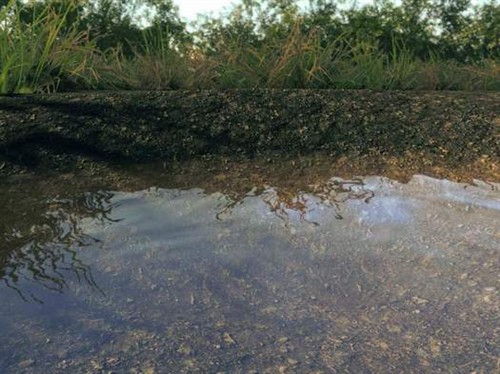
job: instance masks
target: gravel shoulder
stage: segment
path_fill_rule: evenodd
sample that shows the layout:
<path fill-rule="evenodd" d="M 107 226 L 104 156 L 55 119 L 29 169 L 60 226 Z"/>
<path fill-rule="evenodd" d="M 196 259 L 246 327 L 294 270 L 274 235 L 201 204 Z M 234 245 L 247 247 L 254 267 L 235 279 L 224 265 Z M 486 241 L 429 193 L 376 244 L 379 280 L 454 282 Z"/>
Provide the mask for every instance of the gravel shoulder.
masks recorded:
<path fill-rule="evenodd" d="M 500 181 L 500 92 L 448 92 L 321 90 L 258 90 L 133 92 L 88 92 L 0 97 L 0 175 L 36 171 L 66 171 L 107 167 L 111 164 L 205 160 L 220 157 L 245 160 L 317 155 L 330 165 L 340 165 L 345 169 L 375 173 L 390 169 L 448 177 L 452 176 Z"/>

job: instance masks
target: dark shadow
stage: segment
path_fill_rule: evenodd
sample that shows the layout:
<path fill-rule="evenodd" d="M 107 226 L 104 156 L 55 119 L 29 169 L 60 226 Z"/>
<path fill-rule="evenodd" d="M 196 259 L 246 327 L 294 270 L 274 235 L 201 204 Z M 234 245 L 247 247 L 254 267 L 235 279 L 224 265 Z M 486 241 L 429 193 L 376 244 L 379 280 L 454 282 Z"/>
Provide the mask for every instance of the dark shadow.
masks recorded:
<path fill-rule="evenodd" d="M 0 157 L 13 164 L 28 167 L 37 167 L 43 160 L 42 158 L 51 155 L 78 155 L 101 161 L 119 159 L 127 160 L 127 156 L 116 152 L 103 151 L 100 147 L 55 133 L 45 132 L 33 133 L 9 143 L 0 146 Z"/>
<path fill-rule="evenodd" d="M 68 97 L 66 102 L 34 95 L 29 95 L 0 101 L 0 109 L 24 117 L 19 126 L 19 133 L 14 132 L 11 140 L 0 142 L 0 159 L 12 164 L 29 168 L 42 168 L 44 163 L 51 164 L 50 159 L 60 155 L 64 158 L 58 162 L 73 163 L 72 156 L 79 156 L 102 162 L 127 161 L 147 161 L 161 159 L 185 159 L 192 155 L 215 153 L 230 146 L 231 140 L 227 130 L 216 134 L 211 134 L 203 129 L 187 129 L 181 121 L 165 121 L 159 120 L 164 114 L 166 108 L 155 108 L 127 103 L 115 105 L 90 101 L 75 101 Z M 147 122 L 147 128 L 139 125 Z"/>

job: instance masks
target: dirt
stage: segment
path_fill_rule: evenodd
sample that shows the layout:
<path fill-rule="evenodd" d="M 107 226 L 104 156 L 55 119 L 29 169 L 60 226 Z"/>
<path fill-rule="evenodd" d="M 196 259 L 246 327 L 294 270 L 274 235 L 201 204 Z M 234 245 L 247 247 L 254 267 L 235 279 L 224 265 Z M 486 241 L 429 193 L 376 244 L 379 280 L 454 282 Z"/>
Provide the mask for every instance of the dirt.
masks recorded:
<path fill-rule="evenodd" d="M 313 166 L 344 174 L 376 174 L 405 179 L 418 173 L 458 180 L 477 178 L 493 181 L 500 181 L 500 92 L 382 92 L 347 90 L 267 90 L 183 91 L 162 92 L 90 92 L 0 97 L 0 174 L 22 173 L 28 171 L 48 171 L 101 170 L 117 164 L 163 162 L 168 168 L 182 163 L 181 169 L 189 169 L 193 163 L 203 163 L 226 171 L 254 168 L 255 164 L 299 162 L 297 170 L 306 170 Z"/>

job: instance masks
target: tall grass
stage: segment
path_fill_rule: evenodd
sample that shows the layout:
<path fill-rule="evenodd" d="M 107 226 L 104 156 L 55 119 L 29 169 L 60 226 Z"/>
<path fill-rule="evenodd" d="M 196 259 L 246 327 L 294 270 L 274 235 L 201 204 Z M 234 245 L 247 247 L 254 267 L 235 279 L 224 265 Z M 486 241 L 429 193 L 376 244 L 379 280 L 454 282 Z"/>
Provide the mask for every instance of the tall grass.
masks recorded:
<path fill-rule="evenodd" d="M 306 33 L 302 32 L 300 23 L 295 23 L 289 34 L 284 37 L 275 36 L 263 41 L 257 46 L 250 44 L 228 35 L 226 40 L 221 41 L 223 46 L 218 54 L 207 58 L 219 72 L 216 84 L 221 87 L 248 88 L 264 87 L 275 88 L 292 88 L 327 87 L 329 83 L 328 71 L 334 62 L 331 58 L 335 56 L 331 48 L 322 48 L 317 30 L 313 30 Z"/>
<path fill-rule="evenodd" d="M 57 12 L 49 7 L 44 8 L 42 12 L 33 16 L 28 25 L 21 21 L 21 10 L 15 1 L 10 1 L 0 12 L 0 93 L 10 93 L 14 92 L 23 93 L 41 91 L 56 91 L 62 82 L 69 85 L 91 87 L 93 82 L 98 80 L 97 73 L 93 67 L 93 59 L 96 51 L 92 43 L 87 41 L 85 33 L 79 32 L 73 27 L 64 30 L 67 15 L 71 10 L 73 3 L 68 1 L 63 12 Z"/>
<path fill-rule="evenodd" d="M 210 62 L 203 59 L 199 52 L 187 46 L 179 46 L 174 43 L 168 29 L 158 25 L 151 29 L 147 29 L 142 32 L 142 44 L 130 46 L 133 52 L 133 56 L 126 56 L 121 48 L 113 48 L 106 53 L 104 63 L 100 65 L 100 74 L 108 87 L 130 89 L 153 90 L 159 90 L 198 87 L 208 87 L 214 79 L 215 71 L 210 68 Z"/>
<path fill-rule="evenodd" d="M 413 88 L 429 90 L 487 90 L 500 91 L 500 65 L 499 61 L 491 60 L 484 60 L 476 63 L 465 65 L 449 60 L 445 61 L 434 55 L 431 60 L 419 64 L 416 72 L 417 76 Z"/>
<path fill-rule="evenodd" d="M 217 54 L 206 57 L 205 61 L 219 72 L 212 84 L 217 87 L 230 88 L 254 88 L 258 87 L 277 88 L 324 88 L 385 90 L 390 89 L 409 90 L 413 89 L 432 90 L 500 90 L 500 66 L 497 61 L 489 60 L 476 64 L 462 65 L 456 62 L 441 60 L 435 56 L 429 61 L 422 61 L 414 57 L 402 40 L 393 39 L 391 52 L 387 54 L 383 53 L 375 41 L 365 40 L 349 40 L 346 35 L 341 35 L 324 46 L 321 45 L 318 30 L 303 31 L 299 20 L 286 36 L 269 36 L 256 45 L 248 43 L 230 34 L 223 37 L 220 49 Z"/>
<path fill-rule="evenodd" d="M 473 64 L 464 65 L 434 56 L 429 61 L 421 61 L 414 57 L 403 41 L 394 39 L 390 53 L 383 53 L 375 41 L 360 38 L 352 40 L 343 34 L 325 44 L 318 29 L 305 31 L 299 18 L 287 33 L 279 32 L 264 35 L 257 41 L 228 33 L 220 33 L 217 53 L 206 53 L 195 45 L 179 45 L 167 29 L 159 26 L 143 30 L 143 41 L 138 45 L 131 45 L 132 55 L 126 55 L 120 47 L 98 52 L 93 41 L 89 41 L 86 34 L 77 30 L 76 25 L 68 25 L 67 17 L 78 0 L 68 0 L 61 12 L 47 6 L 27 24 L 21 21 L 21 10 L 13 0 L 0 11 L 0 93 L 19 92 L 51 92 L 63 89 L 137 89 L 156 90 L 186 88 L 333 88 L 383 90 L 387 89 L 464 90 L 500 90 L 500 65 L 498 61 L 488 60 Z"/>

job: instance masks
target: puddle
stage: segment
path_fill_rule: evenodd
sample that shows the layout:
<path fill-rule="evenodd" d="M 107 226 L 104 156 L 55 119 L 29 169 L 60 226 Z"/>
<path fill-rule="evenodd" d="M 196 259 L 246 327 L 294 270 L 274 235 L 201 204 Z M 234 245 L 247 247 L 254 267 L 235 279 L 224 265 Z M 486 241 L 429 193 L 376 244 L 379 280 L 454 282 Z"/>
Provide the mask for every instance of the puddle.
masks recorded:
<path fill-rule="evenodd" d="M 137 373 L 238 372 L 368 373 L 373 372 L 499 372 L 500 364 L 500 185 L 479 182 L 470 185 L 416 175 L 405 185 L 379 176 L 350 181 L 334 177 L 300 192 L 265 185 L 238 196 L 196 188 L 174 189 L 152 187 L 135 191 L 106 189 L 94 184 L 73 189 L 39 180 L 1 182 L 0 255 L 0 372 L 55 373 L 133 372 Z"/>

